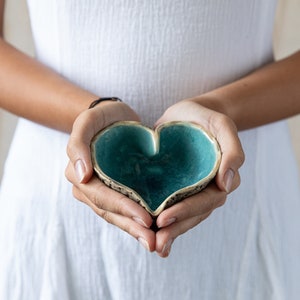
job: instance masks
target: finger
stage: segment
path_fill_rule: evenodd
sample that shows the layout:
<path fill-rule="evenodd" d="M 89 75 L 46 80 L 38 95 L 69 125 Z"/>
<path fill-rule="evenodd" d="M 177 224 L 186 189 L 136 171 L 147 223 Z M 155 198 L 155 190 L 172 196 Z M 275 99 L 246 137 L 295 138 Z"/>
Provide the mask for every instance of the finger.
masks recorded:
<path fill-rule="evenodd" d="M 84 195 L 88 200 L 87 204 L 90 205 L 91 203 L 96 206 L 100 209 L 129 217 L 146 227 L 150 227 L 153 221 L 151 216 L 145 209 L 135 202 L 122 194 L 108 187 L 100 180 L 96 176 L 92 176 L 92 177 L 88 183 L 79 183 L 76 179 L 75 172 L 71 161 L 66 168 L 66 176 L 69 181 L 74 184 L 73 191 L 80 191 L 80 195 Z M 74 195 L 77 199 L 76 195 Z"/>
<path fill-rule="evenodd" d="M 78 116 L 73 125 L 73 129 L 67 146 L 67 153 L 74 167 L 76 176 L 76 180 L 83 183 L 88 181 L 91 177 L 93 173 L 93 169 L 90 154 L 90 143 L 93 137 L 97 132 L 97 128 L 101 128 L 102 124 L 101 123 L 104 118 L 103 110 L 97 108 L 85 111 Z M 95 120 L 93 122 L 90 120 Z M 95 122 L 97 123 L 95 126 Z"/>
<path fill-rule="evenodd" d="M 158 217 L 156 221 L 157 227 L 162 228 L 168 226 L 173 223 L 178 222 L 205 214 L 212 211 L 216 208 L 221 206 L 225 203 L 227 194 L 219 189 L 216 184 L 212 183 L 205 189 L 197 194 L 187 198 L 172 206 L 161 213 Z"/>
<path fill-rule="evenodd" d="M 239 171 L 237 171 L 234 176 L 231 189 L 231 192 L 237 189 L 239 186 L 241 182 L 241 179 Z"/>
<path fill-rule="evenodd" d="M 96 214 L 109 223 L 116 226 L 129 234 L 139 241 L 144 248 L 151 252 L 155 250 L 155 234 L 152 230 L 145 227 L 131 218 L 121 215 L 117 213 L 113 213 L 100 208 L 96 205 L 79 190 L 78 188 L 74 187 L 73 192 L 74 196 L 90 206 Z"/>
<path fill-rule="evenodd" d="M 73 193 L 76 198 L 81 201 L 85 202 L 88 206 L 94 205 L 101 209 L 114 213 L 126 216 L 132 219 L 136 222 L 148 228 L 152 225 L 153 221 L 151 216 L 145 209 L 135 202 L 127 197 L 120 193 L 115 191 L 107 186 L 94 175 L 89 182 L 85 184 L 76 182 L 74 168 L 70 161 L 66 169 L 66 176 L 69 181 L 73 184 Z"/>
<path fill-rule="evenodd" d="M 234 179 L 240 168 L 244 162 L 245 158 L 243 150 L 240 141 L 238 137 L 237 130 L 235 124 L 227 116 L 219 114 L 218 121 L 212 121 L 212 133 L 217 140 L 220 146 L 222 154 L 222 158 L 218 172 L 216 176 L 216 180 L 217 184 L 220 189 L 229 193 L 234 190 Z"/>
<path fill-rule="evenodd" d="M 174 241 L 179 235 L 183 234 L 197 225 L 207 218 L 212 212 L 213 211 L 211 211 L 199 216 L 198 216 L 179 222 L 177 222 L 167 227 L 160 230 L 156 233 L 156 246 L 155 250 L 159 256 L 163 257 L 167 257 L 170 253 L 171 249 L 171 247 Z"/>

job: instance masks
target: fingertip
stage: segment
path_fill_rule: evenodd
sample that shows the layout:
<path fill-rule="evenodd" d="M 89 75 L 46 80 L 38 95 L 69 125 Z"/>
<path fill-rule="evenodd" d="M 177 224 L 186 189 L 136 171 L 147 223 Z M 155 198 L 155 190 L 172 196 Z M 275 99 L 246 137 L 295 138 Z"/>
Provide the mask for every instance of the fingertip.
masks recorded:
<path fill-rule="evenodd" d="M 92 177 L 93 171 L 91 167 L 81 159 L 79 159 L 75 162 L 74 166 L 75 172 L 77 179 L 80 183 L 87 183 L 90 179 Z"/>
<path fill-rule="evenodd" d="M 151 250 L 149 244 L 146 239 L 142 238 L 143 237 L 138 237 L 137 239 L 140 244 L 148 251 L 151 252 Z"/>
<path fill-rule="evenodd" d="M 150 228 L 153 222 L 152 219 L 150 221 L 149 218 L 145 218 L 143 219 L 140 217 L 133 216 L 132 219 L 136 222 L 142 226 L 146 228 Z"/>
<path fill-rule="evenodd" d="M 230 193 L 232 191 L 233 181 L 235 176 L 235 172 L 233 169 L 229 168 L 224 172 L 218 172 L 218 173 L 215 179 L 217 185 L 220 190 L 226 192 L 226 193 Z"/>
<path fill-rule="evenodd" d="M 233 169 L 228 169 L 225 173 L 223 179 L 223 183 L 224 191 L 227 191 L 225 192 L 230 193 L 232 190 L 233 181 L 235 174 L 235 173 Z"/>
<path fill-rule="evenodd" d="M 160 229 L 164 227 L 166 227 L 170 225 L 171 225 L 176 222 L 177 218 L 175 217 L 171 217 L 167 218 L 158 218 L 156 222 L 158 228 Z"/>
<path fill-rule="evenodd" d="M 170 237 L 172 238 L 167 239 L 162 242 L 162 240 L 158 241 L 157 240 L 156 247 L 156 251 L 159 256 L 163 258 L 165 258 L 169 256 L 171 251 L 172 245 L 174 241 L 174 238 Z"/>
<path fill-rule="evenodd" d="M 150 252 L 154 252 L 155 250 L 155 234 L 153 232 L 149 231 L 146 234 L 146 232 L 137 237 L 138 242 L 148 251 Z"/>
<path fill-rule="evenodd" d="M 234 171 L 232 169 L 228 169 L 223 176 L 220 174 L 218 174 L 215 181 L 218 189 L 226 193 L 227 194 L 231 193 L 239 187 L 241 183 L 241 179 L 240 174 L 238 170 Z"/>

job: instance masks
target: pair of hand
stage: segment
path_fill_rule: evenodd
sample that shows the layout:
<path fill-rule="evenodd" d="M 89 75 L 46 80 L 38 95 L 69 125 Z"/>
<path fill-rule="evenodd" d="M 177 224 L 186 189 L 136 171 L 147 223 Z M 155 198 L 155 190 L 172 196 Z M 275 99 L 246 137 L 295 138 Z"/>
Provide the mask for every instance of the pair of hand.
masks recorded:
<path fill-rule="evenodd" d="M 73 185 L 73 196 L 91 207 L 97 214 L 108 222 L 117 226 L 135 238 L 149 251 L 155 251 L 162 257 L 168 257 L 173 242 L 177 237 L 197 225 L 205 219 L 218 207 L 225 203 L 227 195 L 239 186 L 240 178 L 238 170 L 244 161 L 244 154 L 237 133 L 236 127 L 231 119 L 223 114 L 208 109 L 192 99 L 188 99 L 177 103 L 170 107 L 157 122 L 155 126 L 161 123 L 169 121 L 189 121 L 198 123 L 212 133 L 219 142 L 222 153 L 222 160 L 215 182 L 199 193 L 183 200 L 162 212 L 157 218 L 156 224 L 159 229 L 156 233 L 150 228 L 153 221 L 149 213 L 138 204 L 125 196 L 111 189 L 105 185 L 94 175 L 90 155 L 90 143 L 93 136 L 101 129 L 117 121 L 131 120 L 139 121 L 137 114 L 128 106 L 124 103 L 118 102 L 103 102 L 94 108 L 81 113 L 75 121 L 68 145 L 67 152 L 70 160 L 66 170 L 66 176 Z"/>

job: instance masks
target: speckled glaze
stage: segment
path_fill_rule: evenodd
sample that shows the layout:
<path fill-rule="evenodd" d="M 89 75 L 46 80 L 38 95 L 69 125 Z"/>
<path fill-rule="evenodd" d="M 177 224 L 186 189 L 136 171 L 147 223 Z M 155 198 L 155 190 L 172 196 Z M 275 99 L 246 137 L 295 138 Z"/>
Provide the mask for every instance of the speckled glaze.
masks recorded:
<path fill-rule="evenodd" d="M 128 122 L 117 122 L 101 131 L 93 138 L 91 145 L 91 152 L 94 169 L 102 181 L 111 188 L 127 196 L 141 205 L 153 216 L 157 216 L 166 208 L 181 200 L 202 190 L 215 176 L 221 160 L 221 153 L 217 142 L 210 134 L 197 124 L 185 122 L 170 122 L 162 124 L 153 130 L 138 123 Z"/>

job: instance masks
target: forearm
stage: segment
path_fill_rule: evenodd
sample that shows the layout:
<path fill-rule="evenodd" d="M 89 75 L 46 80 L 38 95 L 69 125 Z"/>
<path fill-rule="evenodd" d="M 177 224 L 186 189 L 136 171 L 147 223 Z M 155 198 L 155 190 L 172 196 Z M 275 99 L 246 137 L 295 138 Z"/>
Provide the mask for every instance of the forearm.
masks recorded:
<path fill-rule="evenodd" d="M 0 40 L 0 107 L 17 115 L 31 120 L 49 127 L 63 131 L 70 132 L 74 121 L 81 111 L 87 108 L 91 102 L 97 98 L 97 95 L 89 92 L 73 84 L 69 81 L 43 65 L 14 48 L 1 39 Z"/>
<path fill-rule="evenodd" d="M 239 130 L 247 129 L 259 126 L 286 118 L 300 113 L 300 52 L 299 52 L 283 60 L 271 64 L 258 70 L 239 80 L 210 92 L 195 99 L 207 107 L 218 111 L 224 113 L 233 119 Z"/>

